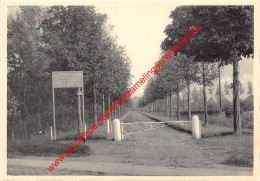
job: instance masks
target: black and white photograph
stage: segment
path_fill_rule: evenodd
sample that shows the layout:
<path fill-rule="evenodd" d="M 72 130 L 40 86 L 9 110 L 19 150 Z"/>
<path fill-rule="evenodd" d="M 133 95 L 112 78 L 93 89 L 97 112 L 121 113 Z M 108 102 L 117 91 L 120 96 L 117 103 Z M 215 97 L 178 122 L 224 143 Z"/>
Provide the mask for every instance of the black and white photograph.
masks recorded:
<path fill-rule="evenodd" d="M 6 46 L 6 54 L 0 58 L 4 64 L 6 84 L 1 84 L 1 90 L 5 89 L 7 96 L 2 98 L 6 112 L 2 111 L 4 135 L 2 139 L 6 148 L 2 156 L 5 169 L 3 180 L 11 180 L 15 178 L 38 180 L 38 176 L 47 176 L 40 179 L 79 180 L 126 179 L 135 180 L 152 178 L 160 180 L 186 177 L 188 181 L 198 175 L 211 181 L 216 175 L 221 180 L 233 176 L 232 180 L 256 180 L 259 172 L 259 123 L 254 108 L 259 101 L 255 102 L 259 97 L 255 87 L 259 72 L 258 46 L 255 41 L 259 33 L 259 2 L 248 3 L 212 4 L 189 4 L 173 1 L 93 1 L 80 4 L 43 4 L 6 4 L 6 30 L 1 36 L 6 35 L 6 42 L 0 46 Z M 255 110 L 259 111 L 259 104 Z"/>

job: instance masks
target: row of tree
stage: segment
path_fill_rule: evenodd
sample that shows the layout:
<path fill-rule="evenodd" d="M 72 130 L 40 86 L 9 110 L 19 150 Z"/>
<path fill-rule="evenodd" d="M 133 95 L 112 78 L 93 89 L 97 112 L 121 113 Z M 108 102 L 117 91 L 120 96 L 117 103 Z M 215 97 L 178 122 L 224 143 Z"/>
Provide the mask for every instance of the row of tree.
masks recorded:
<path fill-rule="evenodd" d="M 84 77 L 85 102 L 85 106 L 89 115 L 86 119 L 93 119 L 89 123 L 97 121 L 98 115 L 98 111 L 97 104 L 103 106 L 99 113 L 120 97 L 128 89 L 130 77 L 130 68 L 129 59 L 125 52 L 124 47 L 118 45 L 115 38 L 109 35 L 113 28 L 106 25 L 107 15 L 97 13 L 94 7 L 90 6 L 79 6 L 75 7 L 71 6 L 35 7 L 28 7 L 24 6 L 18 8 L 17 13 L 8 15 L 8 47 L 7 51 L 8 55 L 8 130 L 14 132 L 18 122 L 19 128 L 24 127 L 25 138 L 27 135 L 28 121 L 32 118 L 31 126 L 39 125 L 37 131 L 42 129 L 52 122 L 52 110 L 51 71 L 67 71 L 78 70 L 83 71 Z M 58 103 L 57 107 L 63 109 L 60 112 L 60 117 L 65 117 L 62 123 L 66 125 L 66 121 L 70 121 L 63 115 L 69 112 L 71 105 L 75 105 L 75 111 L 72 107 L 73 112 L 77 112 L 76 90 L 64 89 L 56 92 Z"/>
<path fill-rule="evenodd" d="M 230 87 L 233 89 L 233 103 L 234 125 L 234 132 L 241 135 L 241 118 L 240 114 L 239 81 L 238 61 L 243 57 L 253 57 L 253 29 L 254 25 L 253 6 L 180 6 L 171 12 L 172 24 L 168 25 L 165 30 L 166 37 L 161 46 L 162 50 L 162 55 L 166 53 L 173 45 L 178 43 L 180 37 L 188 31 L 198 24 L 202 27 L 200 31 L 189 40 L 187 44 L 180 49 L 178 54 L 166 63 L 155 77 L 149 81 L 148 85 L 145 90 L 145 94 L 140 103 L 140 106 L 144 106 L 151 102 L 153 110 L 156 106 L 158 100 L 168 96 L 171 100 L 171 96 L 174 92 L 177 97 L 177 102 L 179 102 L 179 94 L 183 89 L 187 88 L 188 94 L 188 111 L 189 119 L 191 119 L 190 98 L 190 85 L 194 83 L 203 84 L 205 123 L 207 125 L 207 96 L 206 87 L 212 85 L 212 81 L 218 78 L 220 86 L 221 84 L 221 67 L 229 64 L 233 64 L 233 82 Z M 219 87 L 219 92 L 220 108 L 222 105 L 221 100 L 221 86 Z M 177 106 L 177 118 L 180 118 L 179 106 Z"/>
<path fill-rule="evenodd" d="M 161 96 L 161 99 L 157 99 L 157 104 L 151 102 L 147 103 L 144 99 L 148 97 L 142 97 L 141 102 L 139 98 L 139 103 L 142 108 L 142 110 L 151 113 L 155 113 L 174 118 L 175 115 L 184 115 L 179 118 L 184 119 L 188 118 L 188 94 L 187 87 L 184 87 L 182 91 L 179 94 L 179 98 L 175 92 L 172 92 L 171 96 Z M 224 88 L 224 89 L 221 93 L 221 99 L 220 101 L 219 86 L 213 87 L 215 86 L 209 86 L 207 89 L 207 109 L 209 114 L 218 114 L 221 112 L 225 112 L 226 116 L 231 116 L 232 112 L 232 103 L 230 100 L 231 94 L 230 84 L 226 82 Z M 193 84 L 191 89 L 190 96 L 190 109 L 193 113 L 197 113 L 202 114 L 204 111 L 204 101 L 203 88 L 197 89 L 198 88 L 197 84 Z M 253 111 L 253 100 L 252 83 L 249 81 L 247 84 L 247 89 L 240 89 L 240 95 L 243 91 L 244 98 L 241 97 L 240 101 L 241 105 L 241 112 Z M 177 96 L 179 101 L 177 101 Z"/>

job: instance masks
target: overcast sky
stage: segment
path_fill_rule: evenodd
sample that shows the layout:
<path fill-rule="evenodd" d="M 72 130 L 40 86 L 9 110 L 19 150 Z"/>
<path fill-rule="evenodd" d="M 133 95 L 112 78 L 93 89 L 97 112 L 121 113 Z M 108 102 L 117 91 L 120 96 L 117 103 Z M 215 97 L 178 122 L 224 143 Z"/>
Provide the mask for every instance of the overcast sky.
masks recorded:
<path fill-rule="evenodd" d="M 108 23 L 114 26 L 114 32 L 112 32 L 118 36 L 118 43 L 121 45 L 125 45 L 126 53 L 131 58 L 131 63 L 132 85 L 141 78 L 143 73 L 148 71 L 152 67 L 154 62 L 159 60 L 158 58 L 161 52 L 160 48 L 161 42 L 165 39 L 165 35 L 163 32 L 166 26 L 171 23 L 171 19 L 169 17 L 171 11 L 175 9 L 175 6 L 173 2 L 144 2 L 140 3 L 132 2 L 119 2 L 115 3 L 108 2 L 100 4 L 95 4 L 95 6 L 100 13 L 106 13 L 108 16 Z M 142 96 L 145 85 L 144 83 L 132 96 Z"/>

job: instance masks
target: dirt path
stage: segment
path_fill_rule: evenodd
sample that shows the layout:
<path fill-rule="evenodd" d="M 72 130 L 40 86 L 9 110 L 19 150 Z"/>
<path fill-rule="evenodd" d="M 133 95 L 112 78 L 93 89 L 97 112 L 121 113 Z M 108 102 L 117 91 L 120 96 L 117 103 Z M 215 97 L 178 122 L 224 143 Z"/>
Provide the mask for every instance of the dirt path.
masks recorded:
<path fill-rule="evenodd" d="M 213 152 L 213 149 L 201 145 L 189 135 L 185 133 L 181 133 L 166 126 L 163 127 L 125 137 L 124 141 L 118 142 L 107 140 L 88 140 L 85 144 L 89 146 L 93 153 L 91 155 L 83 157 L 69 157 L 58 166 L 53 172 L 58 172 L 62 175 L 67 175 L 72 172 L 71 170 L 86 170 L 85 174 L 77 173 L 80 175 L 163 175 L 206 175 L 233 175 L 252 175 L 252 168 L 238 167 L 232 167 L 220 164 L 222 162 L 226 159 L 225 154 L 221 157 L 221 153 L 228 151 L 223 148 L 219 153 Z M 47 166 L 52 163 L 55 157 L 32 157 L 24 157 L 17 159 L 8 159 L 8 174 L 14 174 L 11 168 L 19 166 L 29 166 L 35 168 L 39 165 L 38 169 L 45 170 L 40 173 L 48 174 Z M 119 119 L 125 122 L 151 122 L 151 119 L 137 112 L 130 112 Z M 22 165 L 25 160 L 27 165 Z M 16 167 L 16 171 L 20 171 Z M 70 141 L 67 141 L 69 146 Z"/>

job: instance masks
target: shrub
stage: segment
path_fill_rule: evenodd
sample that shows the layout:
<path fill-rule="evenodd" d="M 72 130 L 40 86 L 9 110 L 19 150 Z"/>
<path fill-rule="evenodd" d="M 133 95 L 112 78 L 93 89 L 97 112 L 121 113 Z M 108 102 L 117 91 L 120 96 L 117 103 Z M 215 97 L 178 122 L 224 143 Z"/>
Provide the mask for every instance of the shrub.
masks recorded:
<path fill-rule="evenodd" d="M 243 100 L 240 102 L 241 106 L 241 111 L 245 111 L 243 112 L 249 111 L 253 111 L 254 107 L 254 98 L 252 94 L 251 96 L 249 96 L 244 100 Z"/>
<path fill-rule="evenodd" d="M 254 115 L 253 111 L 249 111 L 247 112 L 242 112 L 241 116 L 242 118 L 242 128 L 246 128 L 253 129 Z"/>
<path fill-rule="evenodd" d="M 216 113 L 220 112 L 220 108 L 219 104 L 215 101 L 214 101 L 212 97 L 208 100 L 208 112 Z"/>

